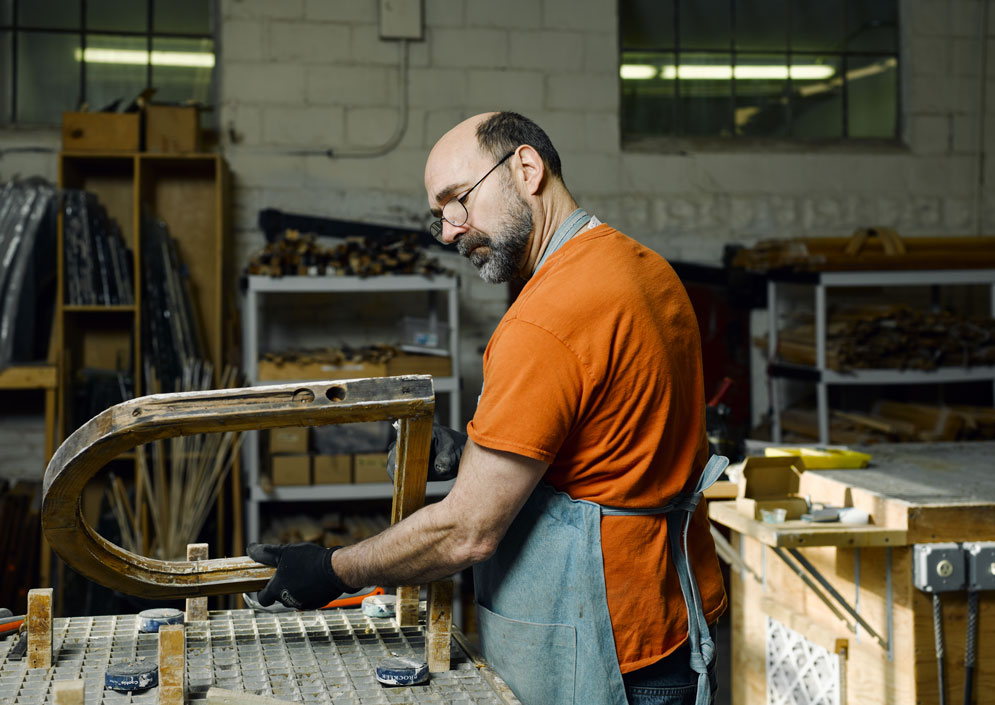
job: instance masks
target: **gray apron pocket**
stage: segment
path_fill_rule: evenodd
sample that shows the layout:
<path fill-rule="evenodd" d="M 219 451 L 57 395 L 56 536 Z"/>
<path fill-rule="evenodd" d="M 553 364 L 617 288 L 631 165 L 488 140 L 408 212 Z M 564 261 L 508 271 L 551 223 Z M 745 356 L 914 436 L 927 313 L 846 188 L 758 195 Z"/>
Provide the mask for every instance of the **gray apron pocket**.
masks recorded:
<path fill-rule="evenodd" d="M 524 705 L 574 705 L 577 653 L 577 635 L 575 626 L 563 624 L 544 624 L 510 619 L 497 614 L 477 603 L 477 615 L 483 654 L 488 662 L 507 683 Z"/>

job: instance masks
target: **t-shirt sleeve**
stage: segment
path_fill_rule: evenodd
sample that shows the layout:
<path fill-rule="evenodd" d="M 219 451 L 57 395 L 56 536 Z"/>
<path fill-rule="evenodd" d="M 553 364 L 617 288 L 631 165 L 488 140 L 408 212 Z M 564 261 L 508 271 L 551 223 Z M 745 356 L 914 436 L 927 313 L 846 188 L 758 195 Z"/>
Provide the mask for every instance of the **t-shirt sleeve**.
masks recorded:
<path fill-rule="evenodd" d="M 476 412 L 467 429 L 470 437 L 476 444 L 492 449 L 512 452 L 546 462 L 552 461 L 572 429 L 580 410 L 587 378 L 581 362 L 571 349 L 553 334 L 534 324 L 514 319 L 502 325 L 492 338 L 484 357 L 484 386 Z"/>

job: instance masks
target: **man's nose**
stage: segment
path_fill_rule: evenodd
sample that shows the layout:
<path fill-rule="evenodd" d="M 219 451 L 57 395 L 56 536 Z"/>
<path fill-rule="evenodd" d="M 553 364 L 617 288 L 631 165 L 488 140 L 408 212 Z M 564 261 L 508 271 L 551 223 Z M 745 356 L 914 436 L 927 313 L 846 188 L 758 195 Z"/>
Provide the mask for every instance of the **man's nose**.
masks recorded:
<path fill-rule="evenodd" d="M 465 223 L 461 226 L 456 226 L 444 219 L 442 219 L 442 239 L 445 244 L 449 245 L 454 243 L 467 231 L 468 227 Z"/>

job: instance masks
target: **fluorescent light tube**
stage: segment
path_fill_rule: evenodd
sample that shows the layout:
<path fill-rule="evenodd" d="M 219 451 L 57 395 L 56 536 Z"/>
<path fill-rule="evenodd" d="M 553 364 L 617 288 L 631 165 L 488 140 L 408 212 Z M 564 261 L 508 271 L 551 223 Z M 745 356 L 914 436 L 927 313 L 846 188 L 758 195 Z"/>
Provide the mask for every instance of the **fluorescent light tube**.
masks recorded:
<path fill-rule="evenodd" d="M 91 63 L 134 65 L 146 65 L 150 63 L 157 66 L 212 68 L 215 64 L 215 54 L 208 52 L 155 51 L 88 48 L 84 50 L 77 48 L 75 52 L 75 60 Z"/>
<path fill-rule="evenodd" d="M 643 80 L 655 78 L 657 74 L 657 69 L 654 65 L 640 64 L 622 64 L 620 67 L 620 77 L 625 80 Z"/>

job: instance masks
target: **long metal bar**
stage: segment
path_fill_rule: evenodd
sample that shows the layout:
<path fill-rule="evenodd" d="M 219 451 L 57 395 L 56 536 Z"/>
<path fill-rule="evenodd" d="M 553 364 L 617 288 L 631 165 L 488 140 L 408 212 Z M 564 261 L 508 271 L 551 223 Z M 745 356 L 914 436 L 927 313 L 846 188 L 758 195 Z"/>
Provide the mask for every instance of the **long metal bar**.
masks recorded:
<path fill-rule="evenodd" d="M 887 650 L 889 646 L 888 642 L 881 636 L 874 629 L 846 600 L 824 576 L 795 548 L 789 548 L 788 551 L 791 555 L 802 567 L 806 571 L 840 604 L 847 613 L 855 619 L 858 624 L 877 640 L 881 647 Z M 856 627 L 854 631 L 856 635 Z"/>
<path fill-rule="evenodd" d="M 856 633 L 856 625 L 848 620 L 835 604 L 826 596 L 820 588 L 805 571 L 804 569 L 794 563 L 781 547 L 771 547 L 778 557 L 795 572 L 798 576 L 834 614 L 851 632 Z"/>

